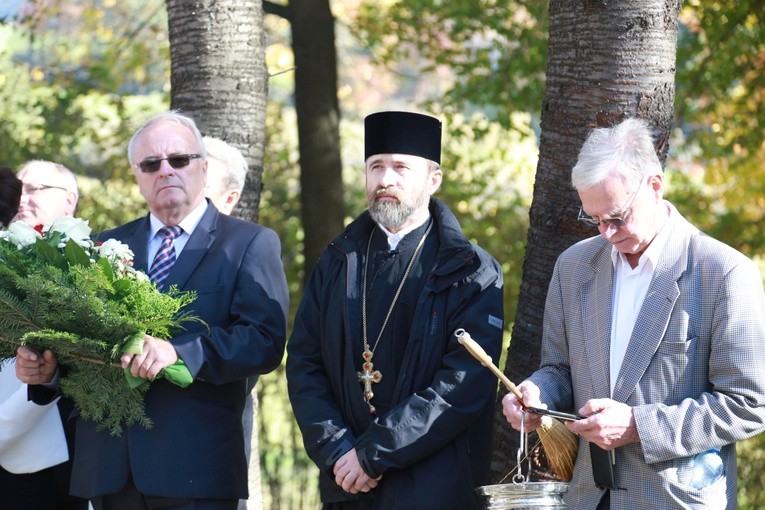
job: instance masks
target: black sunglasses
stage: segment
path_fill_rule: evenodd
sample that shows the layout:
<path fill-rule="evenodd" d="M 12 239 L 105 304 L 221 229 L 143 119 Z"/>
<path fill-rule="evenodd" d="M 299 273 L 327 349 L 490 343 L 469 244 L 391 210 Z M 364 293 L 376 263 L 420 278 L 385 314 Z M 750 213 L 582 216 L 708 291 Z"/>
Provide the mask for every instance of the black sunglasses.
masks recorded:
<path fill-rule="evenodd" d="M 199 154 L 182 154 L 166 157 L 167 158 L 147 159 L 137 164 L 141 171 L 145 173 L 152 173 L 158 171 L 160 168 L 162 161 L 166 160 L 171 167 L 175 169 L 183 168 L 189 165 L 191 159 L 197 159 L 203 157 Z"/>

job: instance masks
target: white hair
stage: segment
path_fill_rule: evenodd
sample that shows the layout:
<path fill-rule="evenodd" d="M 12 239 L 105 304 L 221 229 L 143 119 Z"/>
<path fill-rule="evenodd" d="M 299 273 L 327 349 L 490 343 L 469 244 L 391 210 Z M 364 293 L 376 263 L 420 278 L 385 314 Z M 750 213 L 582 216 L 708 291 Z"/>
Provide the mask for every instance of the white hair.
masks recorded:
<path fill-rule="evenodd" d="M 205 136 L 203 140 L 207 153 L 208 160 L 213 159 L 220 163 L 219 167 L 223 170 L 223 178 L 221 184 L 224 189 L 235 189 L 241 193 L 244 186 L 248 169 L 248 165 L 243 155 L 239 149 L 222 140 L 213 137 Z"/>
<path fill-rule="evenodd" d="M 127 150 L 128 159 L 131 166 L 134 164 L 133 157 L 134 145 L 136 140 L 141 133 L 149 127 L 162 122 L 175 122 L 188 128 L 194 136 L 201 155 L 204 159 L 206 156 L 206 152 L 201 133 L 196 125 L 195 121 L 189 116 L 181 114 L 179 110 L 172 110 L 170 111 L 161 113 L 154 116 L 149 119 L 134 133 L 129 142 Z"/>
<path fill-rule="evenodd" d="M 23 178 L 27 171 L 28 171 L 34 167 L 44 167 L 48 171 L 55 173 L 62 178 L 62 183 L 66 188 L 67 191 L 74 193 L 75 197 L 79 197 L 77 179 L 75 174 L 65 166 L 61 164 L 45 160 L 31 160 L 24 163 L 19 169 L 16 176 L 23 181 Z"/>
<path fill-rule="evenodd" d="M 607 178 L 613 175 L 620 175 L 625 183 L 638 183 L 648 176 L 662 173 L 662 167 L 654 146 L 652 133 L 646 121 L 635 118 L 629 118 L 610 128 L 597 128 L 589 134 L 579 153 L 576 165 L 573 167 L 571 177 L 573 187 L 577 190 L 587 189 L 600 184 Z"/>

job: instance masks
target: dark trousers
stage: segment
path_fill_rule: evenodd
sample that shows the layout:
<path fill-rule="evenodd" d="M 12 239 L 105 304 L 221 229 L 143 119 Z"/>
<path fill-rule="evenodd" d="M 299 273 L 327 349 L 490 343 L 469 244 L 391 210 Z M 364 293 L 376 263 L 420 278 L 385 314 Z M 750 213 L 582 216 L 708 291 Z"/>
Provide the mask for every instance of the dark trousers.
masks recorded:
<path fill-rule="evenodd" d="M 179 498 L 168 498 L 145 495 L 139 492 L 131 478 L 125 486 L 118 493 L 95 497 L 91 500 L 94 510 L 238 510 L 238 499 L 201 499 Z"/>
<path fill-rule="evenodd" d="M 69 495 L 69 483 L 71 475 L 71 460 L 52 467 L 33 473 L 17 474 L 11 473 L 0 467 L 0 509 L 5 510 L 88 510 L 87 500 Z M 74 406 L 70 400 L 62 397 L 57 404 L 66 436 L 70 460 L 73 454 L 74 423 L 68 419 Z"/>
<path fill-rule="evenodd" d="M 70 496 L 68 492 L 69 468 L 68 463 L 65 463 L 33 473 L 17 474 L 11 473 L 0 467 L 0 507 L 4 510 L 87 510 L 87 500 Z"/>

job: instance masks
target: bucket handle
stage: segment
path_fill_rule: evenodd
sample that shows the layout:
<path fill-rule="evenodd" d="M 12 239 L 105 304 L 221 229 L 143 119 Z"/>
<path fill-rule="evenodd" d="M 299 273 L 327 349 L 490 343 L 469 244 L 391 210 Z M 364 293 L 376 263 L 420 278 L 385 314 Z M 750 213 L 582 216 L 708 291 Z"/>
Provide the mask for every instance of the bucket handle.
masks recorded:
<path fill-rule="evenodd" d="M 516 468 L 516 472 L 511 481 L 516 484 L 524 483 L 526 482 L 526 478 L 523 473 L 522 464 L 523 459 L 528 457 L 528 433 L 524 431 L 525 412 L 521 414 L 520 427 L 520 439 L 519 448 L 517 449 Z"/>

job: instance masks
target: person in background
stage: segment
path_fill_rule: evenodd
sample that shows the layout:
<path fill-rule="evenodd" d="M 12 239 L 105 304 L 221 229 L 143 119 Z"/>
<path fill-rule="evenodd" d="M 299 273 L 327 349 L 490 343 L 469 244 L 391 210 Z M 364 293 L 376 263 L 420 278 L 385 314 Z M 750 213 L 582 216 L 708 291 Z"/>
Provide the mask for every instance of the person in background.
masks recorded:
<path fill-rule="evenodd" d="M 324 510 L 401 509 L 464 510 L 480 506 L 473 488 L 487 482 L 496 379 L 459 344 L 454 332 L 463 327 L 495 360 L 499 357 L 503 333 L 503 276 L 498 262 L 464 236 L 454 215 L 442 201 L 432 197 L 441 184 L 441 122 L 434 117 L 408 112 L 379 112 L 365 118 L 366 187 L 368 208 L 326 247 L 309 279 L 288 346 L 286 370 L 289 395 L 308 455 L 320 469 L 320 491 Z"/>
<path fill-rule="evenodd" d="M 60 164 L 48 161 L 38 160 L 33 160 L 23 164 L 16 175 L 23 182 L 22 193 L 18 213 L 14 221 L 21 220 L 32 226 L 41 225 L 49 225 L 57 218 L 63 216 L 73 216 L 79 199 L 76 177 L 69 169 Z"/>
<path fill-rule="evenodd" d="M 244 186 L 248 168 L 247 162 L 241 152 L 235 147 L 222 140 L 205 136 L 203 140 L 207 153 L 208 170 L 205 194 L 222 213 L 229 215 L 239 200 Z"/>
<path fill-rule="evenodd" d="M 6 228 L 17 213 L 19 205 L 22 189 L 22 184 L 10 167 L 4 166 L 0 166 L 0 229 Z"/>
<path fill-rule="evenodd" d="M 760 271 L 752 261 L 732 248 L 704 234 L 688 222 L 672 204 L 664 199 L 665 185 L 663 170 L 654 147 L 652 134 L 646 121 L 630 118 L 612 127 L 595 129 L 585 141 L 570 177 L 582 203 L 578 219 L 600 233 L 565 250 L 556 261 L 545 304 L 540 369 L 519 385 L 525 405 L 577 412 L 586 418 L 565 425 L 580 436 L 580 446 L 565 504 L 567 509 L 737 509 L 736 442 L 765 430 L 765 299 Z M 512 392 L 503 398 L 503 411 L 508 421 L 519 430 L 523 408 Z M 526 413 L 526 430 L 539 426 L 539 417 Z"/>
<path fill-rule="evenodd" d="M 73 423 L 68 420 L 72 410 L 72 402 L 66 398 L 60 398 L 41 407 L 28 399 L 28 388 L 16 376 L 14 359 L 1 361 L 0 372 L 0 508 L 7 510 L 85 510 L 88 506 L 87 500 L 68 495 L 74 435 Z M 43 224 L 59 211 L 69 211 L 69 194 L 55 193 L 45 199 L 39 198 L 37 194 L 47 194 L 41 183 L 59 182 L 43 169 L 54 169 L 56 164 L 39 164 L 34 172 L 39 179 L 36 192 L 17 178 L 10 168 L 0 167 L 0 223 L 6 227 L 17 214 L 20 202 L 26 204 L 40 203 L 25 213 L 25 217 L 32 225 Z M 29 162 L 24 168 L 30 168 Z"/>
<path fill-rule="evenodd" d="M 288 290 L 280 253 L 280 241 L 272 229 L 221 214 L 204 196 L 207 166 L 205 145 L 193 119 L 174 110 L 151 118 L 135 132 L 128 145 L 128 158 L 149 210 L 148 215 L 100 235 L 126 243 L 135 254 L 134 267 L 147 272 L 161 290 L 174 285 L 181 291 L 196 291 L 197 297 L 187 310 L 200 319 L 169 340 L 145 336 L 142 355 L 122 354 L 122 365 L 137 377 L 153 380 L 145 395 L 146 411 L 154 427 L 131 426 L 119 438 L 98 430 L 95 422 L 78 419 L 71 493 L 91 498 L 95 510 L 141 510 L 156 509 L 193 510 L 236 510 L 239 499 L 247 499 L 247 478 L 242 421 L 247 378 L 274 370 L 281 362 L 285 346 Z M 29 384 L 38 403 L 51 396 L 43 384 L 55 384 L 55 355 L 49 351 L 40 354 L 23 347 L 18 350 L 17 375 Z M 181 358 L 195 379 L 187 388 L 181 388 L 156 375 Z"/>
<path fill-rule="evenodd" d="M 242 153 L 235 147 L 222 140 L 204 135 L 203 140 L 207 153 L 207 181 L 205 189 L 205 194 L 222 214 L 230 215 L 238 202 L 245 182 L 248 166 Z M 252 392 L 257 382 L 258 376 L 248 378 L 247 385 L 248 397 L 245 404 L 242 419 L 245 442 L 245 450 L 248 466 L 252 465 L 253 459 L 251 460 L 253 423 L 254 416 L 253 399 L 257 398 Z M 246 500 L 241 500 L 239 506 L 241 510 L 246 510 Z"/>

